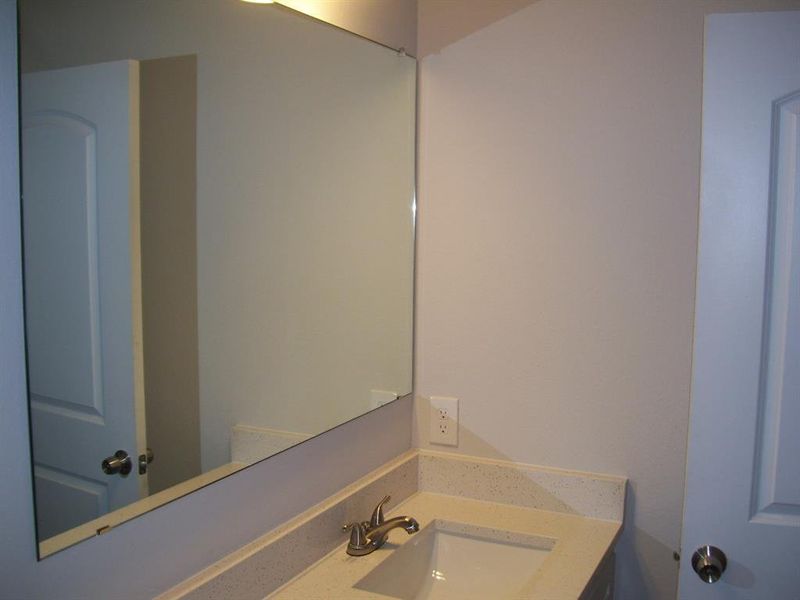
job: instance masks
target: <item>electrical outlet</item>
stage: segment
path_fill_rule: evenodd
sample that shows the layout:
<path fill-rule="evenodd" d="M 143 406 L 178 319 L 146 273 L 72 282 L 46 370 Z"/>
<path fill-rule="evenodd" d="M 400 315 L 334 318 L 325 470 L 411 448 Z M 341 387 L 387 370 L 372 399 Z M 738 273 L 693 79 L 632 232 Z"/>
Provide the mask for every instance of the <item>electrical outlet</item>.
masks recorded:
<path fill-rule="evenodd" d="M 430 399 L 430 437 L 429 441 L 434 444 L 457 446 L 458 442 L 458 398 L 433 396 Z"/>

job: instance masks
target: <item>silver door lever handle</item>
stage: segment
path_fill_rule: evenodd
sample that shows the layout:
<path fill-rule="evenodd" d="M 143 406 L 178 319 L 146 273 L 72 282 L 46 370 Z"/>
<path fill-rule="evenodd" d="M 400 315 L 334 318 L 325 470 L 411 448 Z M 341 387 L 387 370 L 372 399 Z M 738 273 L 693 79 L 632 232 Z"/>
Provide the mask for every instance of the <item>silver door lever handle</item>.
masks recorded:
<path fill-rule="evenodd" d="M 711 584 L 718 581 L 727 568 L 727 558 L 724 552 L 715 546 L 705 545 L 697 549 L 692 556 L 692 567 L 703 582 Z"/>
<path fill-rule="evenodd" d="M 122 476 L 126 476 L 131 472 L 132 466 L 130 457 L 126 451 L 122 450 L 118 450 L 113 456 L 108 457 L 102 461 L 101 466 L 102 469 L 105 474 L 110 475 L 118 474 Z"/>

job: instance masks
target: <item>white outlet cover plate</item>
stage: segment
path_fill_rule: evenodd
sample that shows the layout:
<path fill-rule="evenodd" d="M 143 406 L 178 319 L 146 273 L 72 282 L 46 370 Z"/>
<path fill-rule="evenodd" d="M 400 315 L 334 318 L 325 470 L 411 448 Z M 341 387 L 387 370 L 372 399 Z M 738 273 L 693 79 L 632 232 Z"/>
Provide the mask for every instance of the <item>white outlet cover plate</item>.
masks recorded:
<path fill-rule="evenodd" d="M 442 445 L 454 446 L 458 446 L 458 398 L 452 397 L 430 396 L 430 432 L 429 439 L 430 443 Z"/>

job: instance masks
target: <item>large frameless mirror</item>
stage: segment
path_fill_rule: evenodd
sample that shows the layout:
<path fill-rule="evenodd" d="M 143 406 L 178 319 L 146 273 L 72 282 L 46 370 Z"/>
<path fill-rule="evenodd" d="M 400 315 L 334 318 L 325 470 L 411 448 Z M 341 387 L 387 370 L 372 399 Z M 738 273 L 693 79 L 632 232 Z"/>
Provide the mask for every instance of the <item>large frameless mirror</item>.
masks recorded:
<path fill-rule="evenodd" d="M 24 262 L 27 351 L 37 527 L 40 557 L 60 550 L 411 392 L 416 62 L 413 58 L 276 5 L 221 0 L 19 0 Z"/>

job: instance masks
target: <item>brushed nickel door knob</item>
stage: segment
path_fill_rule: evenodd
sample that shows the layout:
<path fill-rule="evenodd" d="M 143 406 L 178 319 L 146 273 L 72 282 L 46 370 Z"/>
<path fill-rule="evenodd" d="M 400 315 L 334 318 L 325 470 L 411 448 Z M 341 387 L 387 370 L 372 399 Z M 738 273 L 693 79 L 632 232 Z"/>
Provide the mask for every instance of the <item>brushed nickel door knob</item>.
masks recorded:
<path fill-rule="evenodd" d="M 118 450 L 114 455 L 102 460 L 101 467 L 105 474 L 110 475 L 118 474 L 122 476 L 128 475 L 132 469 L 131 459 L 127 452 L 123 450 Z"/>
<path fill-rule="evenodd" d="M 717 547 L 706 545 L 697 549 L 692 556 L 692 567 L 703 582 L 711 584 L 718 581 L 726 569 L 727 565 L 727 559 L 725 553 Z"/>

